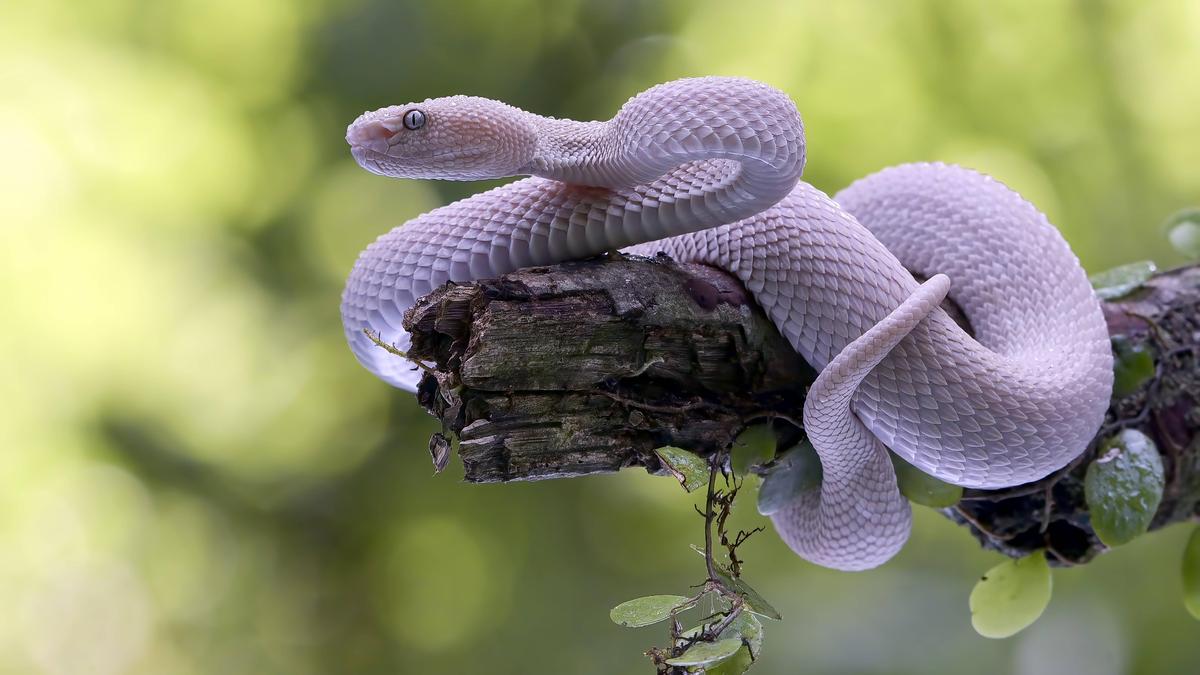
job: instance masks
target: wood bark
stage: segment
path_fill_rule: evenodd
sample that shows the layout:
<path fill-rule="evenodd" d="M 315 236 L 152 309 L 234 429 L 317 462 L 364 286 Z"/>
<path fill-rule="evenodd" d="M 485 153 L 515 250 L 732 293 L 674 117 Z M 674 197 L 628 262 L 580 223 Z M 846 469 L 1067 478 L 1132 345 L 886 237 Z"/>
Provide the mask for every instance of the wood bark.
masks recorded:
<path fill-rule="evenodd" d="M 429 443 L 436 459 L 457 446 L 468 482 L 496 482 L 570 477 L 640 466 L 652 472 L 663 471 L 653 449 L 672 444 L 704 455 L 728 446 L 748 421 L 774 417 L 786 436 L 800 438 L 798 424 L 806 389 L 816 375 L 782 338 L 738 281 L 715 268 L 670 261 L 617 257 L 522 270 L 499 279 L 443 287 L 421 300 L 406 317 L 414 339 L 410 355 L 434 366 L 417 393 L 421 404 L 444 425 Z M 985 546 L 1016 557 L 1044 547 L 1055 564 L 1080 564 L 1105 549 L 1090 527 L 1082 479 L 1101 442 L 1124 428 L 1137 428 L 1156 441 L 1166 469 L 1166 490 L 1151 529 L 1200 515 L 1200 265 L 1159 273 L 1129 295 L 1105 302 L 1105 312 L 1120 362 L 1139 352 L 1150 354 L 1153 377 L 1126 377 L 1092 446 L 1070 466 L 1036 483 L 995 491 L 968 490 L 961 503 L 942 512 L 971 531 Z M 955 307 L 946 306 L 969 329 Z"/>

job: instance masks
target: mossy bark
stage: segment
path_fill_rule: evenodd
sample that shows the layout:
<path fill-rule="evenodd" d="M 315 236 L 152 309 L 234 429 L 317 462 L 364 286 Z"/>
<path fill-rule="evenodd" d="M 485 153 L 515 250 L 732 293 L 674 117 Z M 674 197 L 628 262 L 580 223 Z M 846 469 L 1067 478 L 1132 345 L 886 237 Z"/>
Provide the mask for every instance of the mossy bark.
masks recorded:
<path fill-rule="evenodd" d="M 774 416 L 798 423 L 806 389 L 816 375 L 779 334 L 736 279 L 706 266 L 619 257 L 522 270 L 499 279 L 444 287 L 422 299 L 409 313 L 413 357 L 435 364 L 435 371 L 423 380 L 418 399 L 444 426 L 431 440 L 431 452 L 444 453 L 456 438 L 468 482 L 535 480 L 609 472 L 631 466 L 662 471 L 653 449 L 673 444 L 705 455 L 728 445 L 748 420 Z M 1104 304 L 1111 334 L 1123 354 L 1138 354 L 1153 376 L 1127 378 L 1091 448 L 1069 467 L 1036 483 L 995 491 L 968 491 L 961 502 L 943 513 L 968 528 L 986 546 L 1017 557 L 1043 547 L 1057 564 L 1084 563 L 1104 548 L 1090 528 L 1082 480 L 1100 442 L 1123 428 L 1137 428 L 1153 438 L 1163 456 L 1167 487 L 1152 528 L 1200 516 L 1200 265 L 1158 274 L 1130 295 Z"/>

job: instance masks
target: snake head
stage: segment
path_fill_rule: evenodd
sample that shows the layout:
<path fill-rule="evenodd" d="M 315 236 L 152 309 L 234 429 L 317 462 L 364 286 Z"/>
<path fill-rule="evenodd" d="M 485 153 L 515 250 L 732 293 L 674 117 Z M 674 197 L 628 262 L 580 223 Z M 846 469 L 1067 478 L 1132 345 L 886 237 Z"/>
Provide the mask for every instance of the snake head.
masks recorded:
<path fill-rule="evenodd" d="M 537 147 L 537 129 L 530 114 L 512 106 L 490 99 L 466 96 L 452 96 L 399 106 L 391 106 L 363 114 L 347 128 L 346 139 L 357 162 L 368 170 L 381 175 L 400 178 L 475 180 L 507 177 L 526 173 Z"/>

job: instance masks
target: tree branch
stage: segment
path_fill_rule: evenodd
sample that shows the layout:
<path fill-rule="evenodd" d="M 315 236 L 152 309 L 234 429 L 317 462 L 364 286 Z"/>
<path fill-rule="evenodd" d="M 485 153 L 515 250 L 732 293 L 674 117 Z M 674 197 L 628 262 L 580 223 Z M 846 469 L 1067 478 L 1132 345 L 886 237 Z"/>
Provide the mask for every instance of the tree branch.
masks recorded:
<path fill-rule="evenodd" d="M 713 268 L 658 259 L 611 258 L 522 270 L 499 279 L 444 287 L 422 299 L 406 317 L 414 339 L 409 355 L 437 366 L 421 383 L 418 399 L 444 426 L 431 441 L 431 450 L 445 451 L 450 438 L 456 438 L 469 482 L 533 480 L 609 472 L 633 465 L 663 471 L 653 449 L 671 444 L 707 455 L 728 446 L 748 420 L 765 417 L 796 418 L 815 373 L 782 338 L 737 280 Z M 1124 428 L 1138 428 L 1157 442 L 1166 468 L 1167 489 L 1152 528 L 1200 515 L 1200 265 L 1158 274 L 1129 296 L 1106 303 L 1105 311 L 1114 341 L 1124 353 L 1147 352 L 1155 375 L 1114 400 L 1105 424 L 1089 451 L 1069 467 L 1036 483 L 998 491 L 968 491 L 962 502 L 943 513 L 969 529 L 987 547 L 1015 556 L 1045 547 L 1058 565 L 1084 563 L 1104 548 L 1089 527 L 1082 483 L 1098 443 Z M 966 325 L 956 307 L 946 306 Z"/>

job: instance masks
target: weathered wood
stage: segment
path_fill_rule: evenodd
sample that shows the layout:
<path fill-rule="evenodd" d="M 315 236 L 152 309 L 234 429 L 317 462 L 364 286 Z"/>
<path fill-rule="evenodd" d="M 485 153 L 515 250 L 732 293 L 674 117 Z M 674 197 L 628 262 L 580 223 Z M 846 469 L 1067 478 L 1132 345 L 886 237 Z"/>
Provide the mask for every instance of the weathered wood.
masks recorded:
<path fill-rule="evenodd" d="M 424 378 L 418 399 L 445 427 L 430 447 L 456 439 L 468 482 L 535 480 L 613 471 L 632 465 L 661 470 L 653 449 L 672 444 L 705 454 L 728 445 L 748 420 L 776 416 L 796 420 L 815 373 L 786 343 L 736 279 L 710 267 L 619 257 L 522 270 L 499 279 L 442 288 L 421 300 L 408 316 L 413 337 L 412 356 L 435 364 L 437 374 Z M 1164 456 L 1168 488 L 1153 527 L 1200 515 L 1200 366 L 1200 266 L 1159 274 L 1131 295 L 1105 304 L 1111 333 L 1125 348 L 1150 350 L 1159 374 L 1136 391 L 1114 401 L 1099 441 L 1126 427 L 1138 428 L 1155 439 Z M 1034 484 L 994 492 L 972 491 L 945 515 L 969 527 L 986 546 L 1015 556 L 1044 547 L 1060 565 L 1085 562 L 1103 548 L 1089 527 L 1081 480 L 1095 445 L 1069 468 Z"/>
<path fill-rule="evenodd" d="M 636 465 L 659 469 L 653 449 L 672 444 L 706 453 L 728 444 L 744 418 L 770 410 L 797 409 L 814 373 L 780 336 L 736 280 L 709 267 L 623 259 L 592 261 L 524 270 L 497 280 L 444 288 L 423 299 L 412 312 L 413 356 L 434 361 L 444 375 L 442 384 L 427 376 L 419 394 L 422 404 L 443 421 L 448 435 L 457 436 L 468 482 L 487 482 L 552 478 L 610 471 Z"/>

